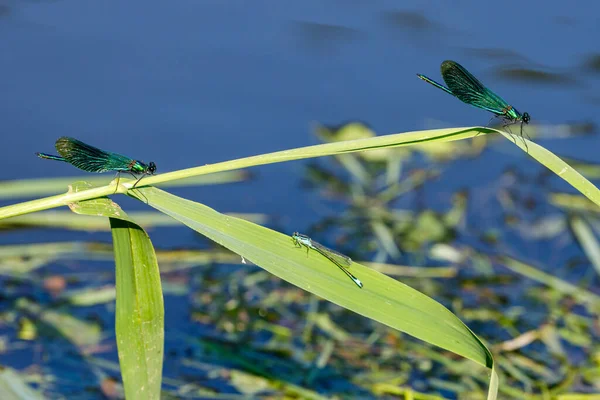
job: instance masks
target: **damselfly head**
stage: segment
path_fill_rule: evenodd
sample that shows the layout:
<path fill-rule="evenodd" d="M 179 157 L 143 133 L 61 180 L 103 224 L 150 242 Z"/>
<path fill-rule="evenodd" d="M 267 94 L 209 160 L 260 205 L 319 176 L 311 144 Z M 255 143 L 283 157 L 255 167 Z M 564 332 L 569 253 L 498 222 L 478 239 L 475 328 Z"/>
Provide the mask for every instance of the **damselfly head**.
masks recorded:
<path fill-rule="evenodd" d="M 156 171 L 156 164 L 153 162 L 149 162 L 148 168 L 147 169 L 146 174 L 153 175 Z"/>
<path fill-rule="evenodd" d="M 530 121 L 530 116 L 528 112 L 524 112 L 523 116 L 522 117 L 522 121 L 526 124 L 528 124 Z"/>

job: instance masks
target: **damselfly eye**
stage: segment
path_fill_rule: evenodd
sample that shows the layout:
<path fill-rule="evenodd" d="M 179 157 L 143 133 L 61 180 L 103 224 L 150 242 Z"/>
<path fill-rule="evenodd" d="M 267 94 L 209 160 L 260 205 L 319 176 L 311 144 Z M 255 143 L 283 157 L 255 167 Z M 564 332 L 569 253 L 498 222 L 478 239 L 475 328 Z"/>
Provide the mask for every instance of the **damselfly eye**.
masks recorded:
<path fill-rule="evenodd" d="M 525 124 L 528 124 L 530 121 L 530 116 L 526 111 L 523 115 L 522 119 Z"/>
<path fill-rule="evenodd" d="M 147 172 L 148 174 L 153 175 L 156 171 L 156 164 L 154 162 L 150 162 L 148 166 Z"/>

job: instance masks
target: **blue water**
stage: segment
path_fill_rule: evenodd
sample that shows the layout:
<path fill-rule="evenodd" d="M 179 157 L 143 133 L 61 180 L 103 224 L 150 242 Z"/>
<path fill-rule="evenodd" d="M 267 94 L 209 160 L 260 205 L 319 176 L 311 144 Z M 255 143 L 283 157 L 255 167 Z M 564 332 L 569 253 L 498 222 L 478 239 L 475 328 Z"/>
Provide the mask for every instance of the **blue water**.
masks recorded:
<path fill-rule="evenodd" d="M 306 1 L 300 2 L 256 1 L 115 1 L 61 0 L 10 2 L 0 9 L 0 82 L 3 147 L 0 162 L 0 180 L 61 176 L 77 174 L 69 165 L 36 159 L 34 151 L 52 152 L 55 139 L 65 134 L 99 147 L 157 163 L 158 173 L 318 143 L 311 133 L 311 122 L 335 124 L 356 119 L 367 121 L 379 135 L 434 127 L 482 125 L 488 122 L 489 114 L 466 105 L 416 78 L 417 71 L 439 81 L 439 64 L 446 59 L 457 60 L 522 112 L 530 112 L 533 123 L 600 122 L 597 94 L 600 74 L 583 68 L 587 57 L 599 53 L 597 17 L 600 7 L 596 1 L 581 1 L 574 5 L 556 1 L 543 2 L 413 1 Z M 174 193 L 207 204 L 222 212 L 257 212 L 279 217 L 283 230 L 302 230 L 320 218 L 323 208 L 314 194 L 301 189 L 303 161 L 256 168 L 257 178 L 251 182 L 222 186 L 173 189 Z M 449 168 L 461 174 L 461 182 L 446 178 L 426 191 L 434 205 L 440 193 L 447 196 L 457 188 L 482 186 L 509 165 L 524 171 L 539 170 L 538 164 L 508 143 L 476 160 L 463 161 Z M 552 150 L 583 159 L 597 160 L 598 140 L 596 136 L 581 140 L 539 141 Z M 79 233 L 50 230 L 3 235 L 0 244 L 82 239 Z M 199 238 L 186 228 L 152 231 L 152 240 L 160 247 L 196 246 Z M 560 81 L 511 78 L 501 73 L 509 68 L 524 68 L 554 74 Z M 128 209 L 141 209 L 144 205 L 116 197 Z M 109 234 L 92 234 L 88 238 L 109 241 Z"/>
<path fill-rule="evenodd" d="M 439 63 L 448 58 L 459 61 L 518 108 L 531 114 L 534 121 L 553 124 L 587 120 L 598 122 L 597 105 L 586 101 L 598 87 L 598 75 L 580 74 L 584 57 L 599 50 L 592 38 L 599 34 L 593 11 L 599 7 L 593 2 L 578 7 L 522 5 L 518 2 L 503 2 L 503 9 L 513 12 L 495 12 L 488 3 L 406 2 L 401 10 L 394 1 L 279 4 L 273 1 L 233 2 L 205 1 L 147 2 L 60 1 L 14 3 L 0 21 L 0 62 L 4 78 L 0 82 L 4 136 L 10 139 L 10 148 L 0 160 L 0 179 L 28 178 L 74 174 L 65 164 L 43 162 L 33 157 L 34 151 L 51 151 L 56 137 L 67 134 L 102 148 L 118 151 L 136 158 L 156 161 L 161 172 L 316 143 L 310 132 L 310 122 L 337 123 L 351 119 L 366 120 L 380 135 L 430 127 L 429 118 L 439 121 L 439 126 L 485 125 L 489 114 L 467 106 L 415 78 L 418 71 L 439 80 Z M 261 178 L 250 186 L 220 190 L 197 188 L 193 197 L 226 210 L 289 213 L 288 198 L 295 198 L 295 213 L 303 217 L 311 213 L 297 183 L 302 171 L 301 162 L 257 168 Z M 494 69 L 516 66 L 577 76 L 575 84 L 556 85 L 497 78 Z M 560 151 L 594 158 L 593 145 L 572 147 L 561 140 Z M 532 161 L 514 149 L 520 167 L 533 166 Z M 507 156 L 487 155 L 485 163 L 502 162 Z M 272 192 L 287 193 L 275 198 L 260 194 Z"/>

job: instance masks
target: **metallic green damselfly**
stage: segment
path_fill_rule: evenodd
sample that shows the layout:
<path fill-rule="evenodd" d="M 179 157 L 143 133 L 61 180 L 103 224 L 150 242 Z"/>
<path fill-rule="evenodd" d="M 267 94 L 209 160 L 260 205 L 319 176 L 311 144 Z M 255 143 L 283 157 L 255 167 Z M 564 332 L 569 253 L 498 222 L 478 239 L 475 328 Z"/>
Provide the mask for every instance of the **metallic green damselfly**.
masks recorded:
<path fill-rule="evenodd" d="M 463 102 L 475 107 L 489 111 L 496 115 L 491 119 L 499 117 L 504 121 L 503 127 L 520 122 L 521 132 L 521 137 L 523 137 L 523 124 L 527 124 L 531 121 L 529 113 L 525 112 L 521 114 L 518 110 L 492 91 L 486 87 L 476 78 L 462 66 L 454 61 L 446 60 L 441 65 L 441 74 L 447 87 L 421 74 L 416 74 L 419 78 L 448 93 L 456 97 Z"/>
<path fill-rule="evenodd" d="M 76 139 L 68 137 L 61 137 L 56 141 L 55 147 L 60 156 L 43 153 L 35 153 L 40 158 L 67 162 L 84 171 L 101 173 L 102 172 L 112 171 L 116 172 L 120 178 L 120 172 L 129 172 L 134 178 L 138 178 L 133 187 L 146 175 L 153 175 L 156 170 L 156 165 L 153 161 L 147 164 L 116 153 L 108 152 L 82 142 Z M 142 174 L 139 178 L 135 174 Z"/>

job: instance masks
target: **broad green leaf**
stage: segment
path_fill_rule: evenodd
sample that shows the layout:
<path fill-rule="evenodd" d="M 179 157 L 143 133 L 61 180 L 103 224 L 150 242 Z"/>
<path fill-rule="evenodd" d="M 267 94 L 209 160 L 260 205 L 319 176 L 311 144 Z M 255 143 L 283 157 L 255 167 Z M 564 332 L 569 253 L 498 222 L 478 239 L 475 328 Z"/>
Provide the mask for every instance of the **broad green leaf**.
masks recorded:
<path fill-rule="evenodd" d="M 122 378 L 127 399 L 159 399 L 161 391 L 163 354 L 164 350 L 164 308 L 159 270 L 153 246 L 146 232 L 123 212 L 118 205 L 107 198 L 96 199 L 70 204 L 70 208 L 76 213 L 109 217 L 112 230 L 116 268 L 116 335 Z M 86 185 L 77 184 L 72 187 L 76 190 Z"/>
<path fill-rule="evenodd" d="M 315 251 L 307 252 L 294 246 L 291 237 L 247 221 L 222 214 L 204 205 L 181 198 L 155 188 L 142 188 L 135 193 L 153 207 L 167 214 L 207 237 L 284 280 L 341 306 L 433 344 L 461 355 L 489 368 L 493 368 L 493 358 L 489 351 L 469 328 L 445 307 L 421 293 L 387 276 L 356 263 L 352 263 L 351 270 L 365 285 L 361 290 L 334 265 Z M 497 391 L 490 386 L 490 399 L 494 399 Z M 492 370 L 492 384 L 494 384 L 495 370 Z"/>
<path fill-rule="evenodd" d="M 164 307 L 158 266 L 152 245 L 148 236 L 142 228 L 131 222 L 116 218 L 111 218 L 116 266 L 116 335 L 122 376 L 127 399 L 160 399 L 164 345 Z"/>

